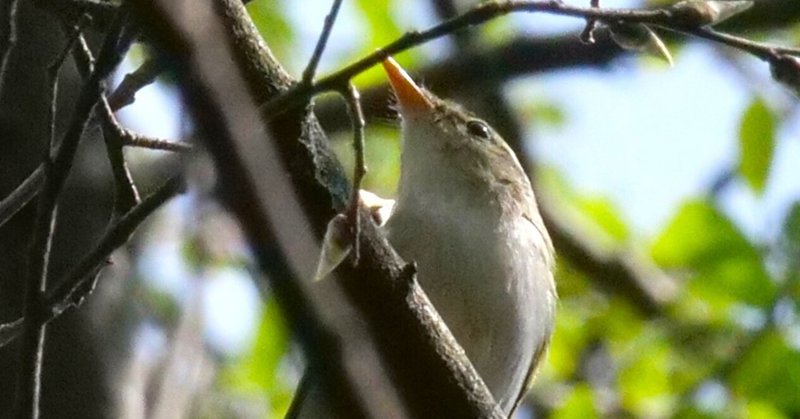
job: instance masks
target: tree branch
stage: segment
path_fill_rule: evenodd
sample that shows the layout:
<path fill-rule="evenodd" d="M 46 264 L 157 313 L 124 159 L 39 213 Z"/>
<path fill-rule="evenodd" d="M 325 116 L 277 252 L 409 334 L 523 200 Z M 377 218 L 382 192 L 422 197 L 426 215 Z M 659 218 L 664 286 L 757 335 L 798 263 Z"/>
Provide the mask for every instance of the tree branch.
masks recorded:
<path fill-rule="evenodd" d="M 244 226 L 262 268 L 270 273 L 271 285 L 313 364 L 330 368 L 334 376 L 351 378 L 348 399 L 356 402 L 356 412 L 370 412 L 374 408 L 392 405 L 369 403 L 376 396 L 395 398 L 399 395 L 403 403 L 402 411 L 417 417 L 498 417 L 491 396 L 417 285 L 368 216 L 361 215 L 361 258 L 357 267 L 344 267 L 337 272 L 338 281 L 326 281 L 326 295 L 306 289 L 302 282 L 290 278 L 287 258 L 307 257 L 306 263 L 313 265 L 318 254 L 304 255 L 299 250 L 289 251 L 286 246 L 305 248 L 303 229 L 286 219 L 302 213 L 293 209 L 292 193 L 286 184 L 275 184 L 291 179 L 310 222 L 319 234 L 333 215 L 345 207 L 349 192 L 344 176 L 312 114 L 302 105 L 286 110 L 270 124 L 274 142 L 252 141 L 252 135 L 237 136 L 237 131 L 248 128 L 236 125 L 256 122 L 257 109 L 249 102 L 219 102 L 221 96 L 233 101 L 241 88 L 255 95 L 256 104 L 286 90 L 293 82 L 278 65 L 257 35 L 241 5 L 233 0 L 219 0 L 217 12 L 225 17 L 226 37 L 211 31 L 213 20 L 198 33 L 195 23 L 187 27 L 178 17 L 184 17 L 186 8 L 169 2 L 171 20 L 164 22 L 164 9 L 154 10 L 149 2 L 138 3 L 146 15 L 142 22 L 152 22 L 151 32 L 173 53 L 172 59 L 185 64 L 177 65 L 186 98 L 205 134 L 206 144 L 216 160 L 226 200 Z M 354 376 L 349 354 L 369 348 L 369 341 L 378 346 L 382 366 L 388 371 L 376 374 L 361 367 Z M 331 343 L 312 339 L 321 318 L 338 339 L 341 358 L 332 358 L 319 351 Z M 350 324 L 355 318 L 330 316 L 351 303 L 361 312 L 355 325 Z M 214 58 L 227 50 L 215 40 L 232 36 L 235 58 Z M 364 374 L 382 384 L 361 388 L 367 381 L 351 380 Z M 348 339 L 353 329 L 365 331 L 366 341 Z M 290 179 L 278 171 L 283 164 L 275 158 L 283 159 L 291 173 Z M 236 74 L 242 74 L 247 87 L 236 86 Z M 239 69 L 225 69 L 226 63 L 238 63 Z M 347 388 L 348 380 L 338 379 L 338 384 Z M 340 286 L 346 297 L 335 291 Z M 298 270 L 304 263 L 292 263 Z"/>
<path fill-rule="evenodd" d="M 429 41 L 452 33 L 466 27 L 481 24 L 493 19 L 515 12 L 538 12 L 594 20 L 604 22 L 649 24 L 680 33 L 696 36 L 733 47 L 754 55 L 762 59 L 768 59 L 777 53 L 791 55 L 800 55 L 800 49 L 782 47 L 758 43 L 726 34 L 720 34 L 704 27 L 708 22 L 699 21 L 693 16 L 678 12 L 669 7 L 648 10 L 638 9 L 617 9 L 569 6 L 560 0 L 512 0 L 503 2 L 495 1 L 482 3 L 462 14 L 423 31 L 412 31 L 361 59 L 341 69 L 311 85 L 301 83 L 294 86 L 287 92 L 264 104 L 262 110 L 265 115 L 271 116 L 304 102 L 318 93 L 334 90 L 343 83 L 375 65 L 390 55 L 396 54 Z"/>
<path fill-rule="evenodd" d="M 126 12 L 122 9 L 116 18 L 118 29 L 113 29 L 106 37 L 101 53 L 101 60 L 82 90 L 70 125 L 54 157 L 50 157 L 50 147 L 44 165 L 44 189 L 39 199 L 37 217 L 29 256 L 28 279 L 25 283 L 24 308 L 23 339 L 18 376 L 16 416 L 20 418 L 37 418 L 39 414 L 39 404 L 42 357 L 46 322 L 40 316 L 46 289 L 50 248 L 54 229 L 57 201 L 72 167 L 77 148 L 98 97 L 103 88 L 103 81 L 121 60 L 124 52 L 119 50 L 119 38 Z"/>

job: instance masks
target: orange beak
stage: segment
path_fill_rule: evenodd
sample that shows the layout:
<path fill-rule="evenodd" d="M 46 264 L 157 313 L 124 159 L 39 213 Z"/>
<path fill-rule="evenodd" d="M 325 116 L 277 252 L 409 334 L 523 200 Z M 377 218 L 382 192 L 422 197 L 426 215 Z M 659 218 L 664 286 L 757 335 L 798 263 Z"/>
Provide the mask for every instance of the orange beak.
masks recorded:
<path fill-rule="evenodd" d="M 394 59 L 388 57 L 383 61 L 383 65 L 396 96 L 401 109 L 402 113 L 407 114 L 418 113 L 431 110 L 433 106 L 421 89 Z"/>

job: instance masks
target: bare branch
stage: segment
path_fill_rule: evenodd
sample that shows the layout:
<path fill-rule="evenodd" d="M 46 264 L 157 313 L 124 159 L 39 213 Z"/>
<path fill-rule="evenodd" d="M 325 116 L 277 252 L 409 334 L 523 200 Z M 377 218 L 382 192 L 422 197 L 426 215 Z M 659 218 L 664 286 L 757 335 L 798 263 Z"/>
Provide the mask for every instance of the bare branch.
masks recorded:
<path fill-rule="evenodd" d="M 57 201 L 72 167 L 79 143 L 100 93 L 103 89 L 103 81 L 122 59 L 119 47 L 119 39 L 127 13 L 123 10 L 118 13 L 116 28 L 107 35 L 101 52 L 100 61 L 81 92 L 69 127 L 54 157 L 50 158 L 50 149 L 44 165 L 44 189 L 38 201 L 38 210 L 29 257 L 29 269 L 23 305 L 26 320 L 23 324 L 23 346 L 20 352 L 20 370 L 18 375 L 16 416 L 22 418 L 37 418 L 39 413 L 39 403 L 41 372 L 41 364 L 46 324 L 40 316 L 47 279 L 50 248 L 56 215 Z"/>
<path fill-rule="evenodd" d="M 800 49 L 781 47 L 758 43 L 730 35 L 719 33 L 707 28 L 691 25 L 697 22 L 684 21 L 682 15 L 675 14 L 668 8 L 662 8 L 649 10 L 633 9 L 607 9 L 592 7 L 578 7 L 568 5 L 559 0 L 500 1 L 485 2 L 458 16 L 423 31 L 408 32 L 396 40 L 361 59 L 310 85 L 301 83 L 294 86 L 288 91 L 264 104 L 261 111 L 268 117 L 296 105 L 321 92 L 335 90 L 345 82 L 382 61 L 386 57 L 403 51 L 469 26 L 481 24 L 493 19 L 515 12 L 537 12 L 588 19 L 605 22 L 626 23 L 639 23 L 653 25 L 676 32 L 699 37 L 736 48 L 765 60 L 777 52 L 790 55 L 800 55 Z"/>
<path fill-rule="evenodd" d="M 99 273 L 108 263 L 108 259 L 113 251 L 122 246 L 128 241 L 135 230 L 156 210 L 185 189 L 185 183 L 182 176 L 176 175 L 169 179 L 152 194 L 143 200 L 120 218 L 112 225 L 89 253 L 58 282 L 53 290 L 47 293 L 45 319 L 49 321 L 56 318 L 66 309 L 73 306 L 79 306 L 85 297 L 93 290 Z"/>
<path fill-rule="evenodd" d="M 3 89 L 5 83 L 7 67 L 11 53 L 16 45 L 17 29 L 17 10 L 18 0 L 8 0 L 0 3 L 0 97 L 2 97 Z"/>
<path fill-rule="evenodd" d="M 114 213 L 118 215 L 128 211 L 140 202 L 140 197 L 124 157 L 122 149 L 124 144 L 119 131 L 115 128 L 118 124 L 104 92 L 100 92 L 98 99 L 100 106 L 96 109 L 99 116 L 107 153 L 115 183 L 115 194 Z M 94 58 L 83 35 L 79 33 L 78 40 L 78 48 L 73 49 L 73 55 L 83 76 L 88 77 L 94 63 Z"/>
<path fill-rule="evenodd" d="M 57 318 L 70 307 L 77 307 L 93 289 L 97 278 L 102 268 L 107 265 L 108 259 L 114 250 L 124 245 L 137 228 L 155 211 L 176 195 L 184 190 L 185 184 L 182 176 L 177 175 L 167 181 L 153 193 L 111 225 L 92 250 L 73 268 L 61 279 L 56 282 L 56 287 L 47 293 L 43 306 L 39 315 L 42 322 L 47 323 Z M 21 317 L 13 321 L 0 326 L 0 348 L 20 335 L 25 318 Z"/>
<path fill-rule="evenodd" d="M 349 213 L 353 237 L 353 251 L 354 263 L 358 264 L 359 256 L 360 200 L 359 191 L 364 177 L 367 171 L 364 152 L 364 133 L 365 121 L 360 101 L 360 96 L 358 91 L 352 83 L 348 83 L 347 87 L 342 92 L 348 105 L 352 123 L 353 135 L 353 147 L 355 156 L 353 182 L 353 186 L 350 201 Z"/>
<path fill-rule="evenodd" d="M 148 57 L 135 71 L 126 75 L 114 91 L 107 98 L 110 107 L 112 111 L 116 111 L 134 102 L 136 93 L 146 86 L 154 82 L 157 77 L 163 70 L 163 65 L 152 57 Z"/>
<path fill-rule="evenodd" d="M 311 58 L 302 76 L 301 83 L 309 85 L 312 83 L 318 65 L 325 48 L 339 11 L 342 1 L 343 0 L 333 0 L 329 14 L 326 16 L 323 28 Z"/>
<path fill-rule="evenodd" d="M 32 198 L 38 194 L 44 182 L 44 165 L 40 164 L 19 186 L 4 199 L 0 203 L 0 227 L 4 224 L 29 202 Z"/>

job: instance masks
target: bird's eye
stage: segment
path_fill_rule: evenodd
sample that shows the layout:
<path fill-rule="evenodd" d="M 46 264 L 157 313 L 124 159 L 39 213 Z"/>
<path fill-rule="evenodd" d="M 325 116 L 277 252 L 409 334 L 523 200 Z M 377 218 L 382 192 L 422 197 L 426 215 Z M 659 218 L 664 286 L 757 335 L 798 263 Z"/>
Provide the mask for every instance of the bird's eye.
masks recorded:
<path fill-rule="evenodd" d="M 490 139 L 491 135 L 490 129 L 487 124 L 479 120 L 471 120 L 467 122 L 466 128 L 469 134 L 473 136 L 477 137 L 481 139 Z"/>

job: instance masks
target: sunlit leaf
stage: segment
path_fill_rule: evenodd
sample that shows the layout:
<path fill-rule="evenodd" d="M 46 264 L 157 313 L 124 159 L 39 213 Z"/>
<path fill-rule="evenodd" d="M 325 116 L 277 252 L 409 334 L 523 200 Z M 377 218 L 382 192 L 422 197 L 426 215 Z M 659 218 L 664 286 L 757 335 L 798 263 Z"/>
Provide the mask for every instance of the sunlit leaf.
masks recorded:
<path fill-rule="evenodd" d="M 556 318 L 556 332 L 553 336 L 548 357 L 548 362 L 558 376 L 563 379 L 570 377 L 578 368 L 581 354 L 590 336 L 587 332 L 586 325 L 582 316 L 575 310 L 562 310 Z"/>
<path fill-rule="evenodd" d="M 629 363 L 620 371 L 619 382 L 619 388 L 622 399 L 622 405 L 631 411 L 643 417 L 661 417 L 670 411 L 672 403 L 670 397 L 672 393 L 669 374 L 670 362 L 670 350 L 663 341 L 658 340 L 635 350 L 636 358 Z"/>
<path fill-rule="evenodd" d="M 745 408 L 745 417 L 752 419 L 788 419 L 789 417 L 781 412 L 780 410 L 773 405 L 769 403 L 761 401 L 749 401 Z"/>
<path fill-rule="evenodd" d="M 556 419 L 587 419 L 599 417 L 595 408 L 594 393 L 588 385 L 584 384 L 575 385 L 569 395 L 561 406 L 553 412 L 551 418 Z"/>
<path fill-rule="evenodd" d="M 782 410 L 796 412 L 800 410 L 800 351 L 788 346 L 782 334 L 774 330 L 770 330 L 758 338 L 752 347 L 748 348 L 742 356 L 735 360 L 735 368 L 730 380 L 730 384 L 737 394 L 747 398 L 765 401 Z"/>
<path fill-rule="evenodd" d="M 628 239 L 629 235 L 628 227 L 620 215 L 613 203 L 607 198 L 595 197 L 587 197 L 578 199 L 577 204 L 582 213 L 594 222 L 594 224 L 616 241 L 621 243 Z"/>
<path fill-rule="evenodd" d="M 679 210 L 677 214 L 669 223 L 661 235 L 655 242 L 650 253 L 659 265 L 670 268 L 701 266 L 744 253 L 755 257 L 755 250 L 734 224 L 724 215 L 706 201 L 696 200 L 685 203 Z"/>
<path fill-rule="evenodd" d="M 271 49 L 281 61 L 286 60 L 288 52 L 290 53 L 296 38 L 292 28 L 286 19 L 282 1 L 270 0 L 272 1 L 253 1 L 247 4 L 246 8 L 256 27 Z"/>
<path fill-rule="evenodd" d="M 746 181 L 750 188 L 759 193 L 763 192 L 768 176 L 773 156 L 775 144 L 775 135 L 776 117 L 763 100 L 755 99 L 745 113 L 742 119 L 739 138 L 740 144 L 739 172 Z"/>
<path fill-rule="evenodd" d="M 289 336 L 288 329 L 277 305 L 271 300 L 265 306 L 257 335 L 254 344 L 249 352 L 233 364 L 225 368 L 220 376 L 220 383 L 225 389 L 240 393 L 266 395 L 275 417 L 283 417 L 291 400 L 291 390 L 280 377 L 279 370 L 280 365 L 286 354 L 289 342 Z"/>
<path fill-rule="evenodd" d="M 772 301 L 775 291 L 775 286 L 764 266 L 763 258 L 759 252 L 727 217 L 705 201 L 691 201 L 684 205 L 653 245 L 651 251 L 654 260 L 663 267 L 687 270 L 695 274 L 689 285 L 691 291 L 718 309 L 738 301 L 754 305 L 765 305 Z"/>
<path fill-rule="evenodd" d="M 530 122 L 533 126 L 538 128 L 543 126 L 546 127 L 559 128 L 564 126 L 567 118 L 561 107 L 554 103 L 537 99 L 535 100 L 526 100 L 521 106 L 519 110 L 525 120 Z"/>
<path fill-rule="evenodd" d="M 781 249 L 791 266 L 796 267 L 800 266 L 800 202 L 795 202 L 790 209 L 784 221 L 781 237 L 782 249 Z"/>

